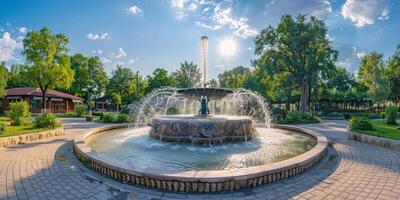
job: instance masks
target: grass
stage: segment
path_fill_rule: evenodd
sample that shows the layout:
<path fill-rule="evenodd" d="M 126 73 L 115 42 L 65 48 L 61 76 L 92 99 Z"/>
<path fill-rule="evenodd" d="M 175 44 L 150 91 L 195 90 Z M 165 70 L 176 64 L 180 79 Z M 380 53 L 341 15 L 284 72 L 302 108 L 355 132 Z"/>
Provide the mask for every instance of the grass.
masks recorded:
<path fill-rule="evenodd" d="M 53 128 L 35 128 L 34 129 L 33 124 L 30 124 L 22 126 L 12 126 L 6 125 L 5 127 L 5 131 L 1 132 L 0 133 L 0 138 L 3 137 L 7 137 L 25 134 L 32 133 L 40 132 L 50 130 L 61 127 L 62 125 L 62 123 L 57 123 L 57 125 Z M 9 119 L 10 118 L 4 117 L 0 117 L 0 121 L 8 121 Z"/>
<path fill-rule="evenodd" d="M 400 129 L 396 129 L 400 126 L 398 125 L 391 125 L 385 124 L 383 120 L 371 120 L 371 122 L 375 130 L 370 131 L 362 130 L 357 130 L 357 132 L 358 132 L 379 137 L 392 139 L 396 140 L 400 140 Z"/>

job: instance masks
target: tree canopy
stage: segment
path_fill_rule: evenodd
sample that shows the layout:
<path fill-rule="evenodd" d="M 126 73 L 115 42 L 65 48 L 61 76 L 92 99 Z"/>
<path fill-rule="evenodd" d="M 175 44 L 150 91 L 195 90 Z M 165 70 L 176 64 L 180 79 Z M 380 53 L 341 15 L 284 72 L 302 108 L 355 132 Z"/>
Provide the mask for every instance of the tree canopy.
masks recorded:
<path fill-rule="evenodd" d="M 308 87 L 312 80 L 319 78 L 324 76 L 335 68 L 334 62 L 337 60 L 337 52 L 332 46 L 331 41 L 326 37 L 327 29 L 324 22 L 314 17 L 308 17 L 301 15 L 294 18 L 290 15 L 284 15 L 276 28 L 270 26 L 260 32 L 255 41 L 255 54 L 260 57 L 253 62 L 256 68 L 265 68 L 262 70 L 272 75 L 282 73 L 287 73 L 287 79 L 291 79 L 290 83 L 296 83 L 300 88 L 301 97 L 300 110 L 304 112 L 307 108 Z"/>
<path fill-rule="evenodd" d="M 4 97 L 6 95 L 5 90 L 6 86 L 7 88 L 8 71 L 5 65 L 5 62 L 1 62 L 0 65 L 0 98 Z"/>
<path fill-rule="evenodd" d="M 68 54 L 69 49 L 67 48 L 68 38 L 63 34 L 54 34 L 47 28 L 43 28 L 39 31 L 31 31 L 27 33 L 26 37 L 23 41 L 23 55 L 25 55 L 27 67 L 27 71 L 31 85 L 41 88 L 42 94 L 42 109 L 45 113 L 45 97 L 48 89 L 61 88 L 67 88 L 73 83 L 74 72 L 70 66 L 70 58 Z"/>
<path fill-rule="evenodd" d="M 147 77 L 148 81 L 148 86 L 146 90 L 147 94 L 148 93 L 155 89 L 161 88 L 167 86 L 175 86 L 176 84 L 176 82 L 173 77 L 169 75 L 167 70 L 160 68 L 156 68 L 158 69 L 155 69 L 151 76 L 149 76 Z"/>
<path fill-rule="evenodd" d="M 193 87 L 199 84 L 201 80 L 201 75 L 200 70 L 197 66 L 197 65 L 192 62 L 190 62 L 184 61 L 178 70 L 172 73 L 172 75 L 177 83 L 177 87 L 185 88 L 189 87 Z"/>

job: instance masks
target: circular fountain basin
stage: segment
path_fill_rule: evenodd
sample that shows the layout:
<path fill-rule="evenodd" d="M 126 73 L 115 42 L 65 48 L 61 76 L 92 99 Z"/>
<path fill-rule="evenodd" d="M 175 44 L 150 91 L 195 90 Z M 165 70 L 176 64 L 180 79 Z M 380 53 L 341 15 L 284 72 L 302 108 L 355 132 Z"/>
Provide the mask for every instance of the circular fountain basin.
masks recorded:
<path fill-rule="evenodd" d="M 229 143 L 212 147 L 205 145 L 192 145 L 188 143 L 180 143 L 162 142 L 149 136 L 150 127 L 145 127 L 133 129 L 123 125 L 113 125 L 94 129 L 83 135 L 76 137 L 74 143 L 74 150 L 78 158 L 88 167 L 104 175 L 125 183 L 140 185 L 165 191 L 182 192 L 212 192 L 233 191 L 270 183 L 290 177 L 305 171 L 315 165 L 323 156 L 327 148 L 327 138 L 315 132 L 292 126 L 277 126 L 273 129 L 257 128 L 258 136 L 247 142 Z"/>
<path fill-rule="evenodd" d="M 252 139 L 256 134 L 253 121 L 250 117 L 240 116 L 210 116 L 206 117 L 200 116 L 162 116 L 153 118 L 150 124 L 151 128 L 150 132 L 150 136 L 162 141 L 175 142 L 185 142 L 201 144 L 221 144 L 225 142 L 231 142 L 246 141 Z"/>

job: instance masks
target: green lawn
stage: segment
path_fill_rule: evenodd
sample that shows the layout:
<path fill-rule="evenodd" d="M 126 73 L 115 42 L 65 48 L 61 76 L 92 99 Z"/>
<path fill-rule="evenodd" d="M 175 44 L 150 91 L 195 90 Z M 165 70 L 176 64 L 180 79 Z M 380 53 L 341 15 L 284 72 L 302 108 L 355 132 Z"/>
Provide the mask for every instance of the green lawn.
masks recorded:
<path fill-rule="evenodd" d="M 33 128 L 33 124 L 31 124 L 24 126 L 10 126 L 6 125 L 5 127 L 5 131 L 1 132 L 0 133 L 0 138 L 3 137 L 15 136 L 18 135 L 32 133 L 44 131 L 53 129 L 58 128 L 62 126 L 62 123 L 57 123 L 56 127 L 54 128 Z M 0 122 L 3 121 L 7 121 L 10 119 L 6 117 L 0 117 Z"/>
<path fill-rule="evenodd" d="M 359 132 L 370 135 L 386 138 L 398 140 L 400 140 L 400 129 L 396 129 L 400 126 L 398 125 L 389 125 L 385 124 L 382 120 L 372 120 L 371 123 L 372 123 L 375 130 L 371 131 L 359 130 L 356 131 Z"/>

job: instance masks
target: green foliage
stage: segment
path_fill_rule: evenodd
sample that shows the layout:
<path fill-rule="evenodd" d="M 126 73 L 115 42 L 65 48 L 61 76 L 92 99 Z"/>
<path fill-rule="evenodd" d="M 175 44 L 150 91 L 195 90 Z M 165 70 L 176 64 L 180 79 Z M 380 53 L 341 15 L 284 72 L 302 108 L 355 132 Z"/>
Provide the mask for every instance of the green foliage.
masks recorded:
<path fill-rule="evenodd" d="M 255 40 L 255 52 L 258 57 L 253 63 L 258 71 L 265 75 L 273 77 L 282 73 L 287 73 L 286 79 L 291 80 L 286 82 L 287 87 L 295 87 L 300 88 L 301 101 L 300 106 L 300 110 L 304 113 L 307 109 L 307 89 L 310 84 L 316 82 L 336 68 L 334 64 L 337 58 L 337 51 L 333 49 L 332 42 L 326 37 L 327 29 L 324 22 L 314 17 L 307 17 L 301 14 L 295 18 L 289 15 L 283 15 L 276 28 L 271 26 L 262 30 Z"/>
<path fill-rule="evenodd" d="M 311 113 L 306 112 L 292 111 L 287 114 L 287 118 L 283 120 L 278 121 L 279 124 L 302 124 L 315 123 L 319 123 L 320 121 L 320 119 L 319 119 L 311 114 Z"/>
<path fill-rule="evenodd" d="M 345 118 L 346 119 L 350 119 L 354 117 L 362 118 L 373 119 L 380 119 L 381 117 L 381 115 L 377 113 L 373 112 L 361 112 L 347 113 L 348 112 L 344 113 L 343 114 Z"/>
<path fill-rule="evenodd" d="M 12 64 L 11 67 L 10 71 L 8 75 L 7 87 L 9 88 L 22 87 L 27 87 L 31 86 L 29 82 L 29 75 L 27 72 L 28 66 L 25 64 Z"/>
<path fill-rule="evenodd" d="M 0 121 L 0 135 L 1 133 L 6 131 L 6 126 L 2 123 Z"/>
<path fill-rule="evenodd" d="M 200 84 L 201 79 L 201 75 L 200 70 L 197 66 L 197 65 L 192 62 L 188 63 L 187 61 L 184 61 L 184 63 L 181 63 L 180 69 L 176 70 L 178 71 L 172 73 L 172 77 L 174 77 L 178 87 L 182 88 L 193 87 Z"/>
<path fill-rule="evenodd" d="M 9 105 L 10 110 L 7 113 L 7 114 L 11 119 L 12 120 L 14 125 L 18 125 L 17 126 L 26 124 L 30 116 L 29 109 L 29 105 L 24 101 L 21 101 L 17 102 L 11 102 Z"/>
<path fill-rule="evenodd" d="M 87 122 L 92 122 L 93 120 L 93 116 L 91 115 L 86 115 L 85 118 Z"/>
<path fill-rule="evenodd" d="M 380 117 L 383 119 L 387 118 L 386 117 L 386 113 L 384 112 L 380 112 Z"/>
<path fill-rule="evenodd" d="M 389 82 L 390 91 L 390 95 L 389 95 L 392 100 L 396 100 L 400 95 L 400 44 L 399 44 L 393 56 L 390 57 L 388 62 L 387 69 L 387 74 Z"/>
<path fill-rule="evenodd" d="M 388 105 L 385 109 L 385 114 L 386 124 L 397 124 L 396 119 L 398 116 L 398 110 L 397 106 L 393 105 L 389 106 Z"/>
<path fill-rule="evenodd" d="M 7 86 L 8 75 L 8 71 L 5 65 L 5 62 L 1 62 L 0 65 L 0 98 L 4 97 L 6 95 L 5 90 L 5 89 Z"/>
<path fill-rule="evenodd" d="M 332 112 L 330 113 L 329 113 L 323 116 L 326 116 L 324 117 L 339 118 L 344 118 L 344 114 L 337 112 Z"/>
<path fill-rule="evenodd" d="M 365 84 L 368 89 L 368 93 L 371 99 L 375 102 L 386 100 L 389 96 L 390 92 L 389 87 L 389 82 L 385 72 L 383 56 L 384 55 L 373 52 L 369 54 L 362 57 L 361 61 L 361 65 L 358 73 L 358 77 L 361 83 Z"/>
<path fill-rule="evenodd" d="M 128 123 L 130 122 L 130 118 L 129 115 L 125 114 L 118 114 L 116 122 L 117 121 L 119 123 Z"/>
<path fill-rule="evenodd" d="M 75 109 L 74 107 L 75 112 L 78 117 L 83 117 L 87 110 L 87 105 L 81 104 L 75 105 Z"/>
<path fill-rule="evenodd" d="M 109 113 L 105 113 L 104 112 L 102 121 L 106 123 L 113 123 L 115 120 L 115 118 L 113 114 Z"/>
<path fill-rule="evenodd" d="M 271 109 L 271 113 L 274 120 L 274 121 L 278 121 L 283 120 L 287 117 L 287 113 L 286 110 L 283 109 L 278 107 L 275 107 Z"/>
<path fill-rule="evenodd" d="M 173 77 L 168 75 L 168 71 L 164 69 L 158 68 L 152 73 L 152 76 L 148 76 L 147 78 L 148 80 L 148 86 L 146 90 L 146 93 L 148 93 L 155 89 L 161 88 L 167 86 L 175 86 L 176 84 L 176 83 Z"/>
<path fill-rule="evenodd" d="M 57 118 L 54 114 L 50 114 L 46 113 L 44 114 L 42 114 L 36 117 L 35 116 L 34 123 L 34 128 L 54 128 L 56 126 L 57 122 L 56 120 Z"/>
<path fill-rule="evenodd" d="M 175 115 L 179 114 L 179 110 L 175 107 L 168 107 L 166 113 L 168 115 Z"/>
<path fill-rule="evenodd" d="M 370 120 L 366 118 L 360 117 L 352 117 L 349 123 L 350 130 L 374 130 L 373 127 L 373 126 Z"/>
<path fill-rule="evenodd" d="M 23 41 L 23 50 L 22 52 L 25 57 L 27 68 L 27 73 L 30 77 L 25 80 L 30 80 L 31 86 L 39 87 L 41 89 L 43 98 L 46 96 L 47 89 L 62 88 L 67 88 L 73 83 L 74 72 L 70 66 L 70 59 L 68 55 L 68 47 L 67 49 L 68 38 L 62 34 L 53 35 L 48 28 L 44 28 L 39 31 L 29 31 Z"/>
<path fill-rule="evenodd" d="M 218 79 L 221 87 L 228 88 L 242 88 L 244 84 L 244 79 L 245 81 L 246 74 L 250 73 L 250 69 L 242 66 L 238 66 L 230 70 L 225 71 L 221 74 L 218 75 Z"/>
<path fill-rule="evenodd" d="M 75 72 L 74 77 L 74 81 L 68 91 L 69 92 L 78 96 L 85 98 L 86 100 L 90 100 L 94 98 L 98 98 L 103 92 L 104 94 L 108 81 L 108 77 L 103 65 L 98 57 L 87 57 L 80 53 L 78 53 L 70 57 L 71 63 L 71 67 Z"/>
<path fill-rule="evenodd" d="M 92 113 L 93 116 L 97 116 L 100 117 L 100 120 L 104 119 L 103 118 L 103 114 L 105 113 L 101 112 L 96 112 Z"/>

